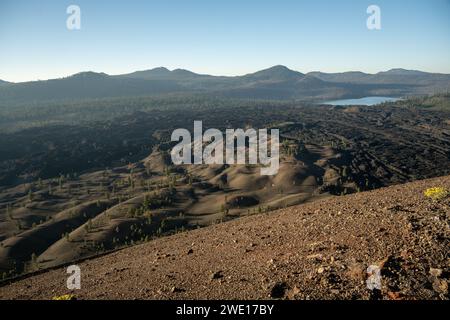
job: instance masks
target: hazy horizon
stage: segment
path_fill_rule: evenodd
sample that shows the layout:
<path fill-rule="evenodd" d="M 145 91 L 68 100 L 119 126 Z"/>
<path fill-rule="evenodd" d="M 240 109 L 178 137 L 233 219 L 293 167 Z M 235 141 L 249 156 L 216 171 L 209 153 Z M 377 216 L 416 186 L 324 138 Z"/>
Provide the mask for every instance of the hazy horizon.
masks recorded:
<path fill-rule="evenodd" d="M 238 74 L 211 74 L 207 73 L 199 72 L 182 67 L 178 67 L 170 68 L 163 66 L 154 66 L 143 69 L 137 70 L 129 70 L 122 73 L 117 73 L 113 74 L 99 70 L 81 70 L 77 72 L 60 76 L 59 77 L 27 80 L 19 81 L 8 81 L 7 79 L 1 78 L 0 79 L 1 80 L 12 83 L 18 83 L 38 81 L 43 81 L 61 79 L 73 76 L 79 74 L 91 72 L 99 74 L 105 74 L 109 76 L 118 76 L 128 74 L 135 72 L 151 71 L 157 69 L 167 69 L 168 71 L 183 70 L 189 71 L 201 75 L 205 75 L 219 77 L 236 77 L 243 76 L 257 72 L 269 69 L 276 67 L 285 67 L 292 71 L 307 74 L 315 72 L 327 73 L 334 74 L 332 73 L 338 73 L 361 72 L 367 74 L 373 75 L 398 69 L 403 69 L 409 71 L 413 71 L 430 73 L 441 74 L 450 74 L 450 73 L 436 72 L 429 71 L 423 70 L 412 69 L 398 68 L 392 68 L 384 70 L 380 70 L 375 72 L 366 72 L 359 70 L 347 70 L 331 72 L 320 70 L 311 69 L 311 71 L 297 70 L 285 65 L 277 64 L 279 65 L 268 66 L 261 69 L 255 70 L 249 72 Z"/>

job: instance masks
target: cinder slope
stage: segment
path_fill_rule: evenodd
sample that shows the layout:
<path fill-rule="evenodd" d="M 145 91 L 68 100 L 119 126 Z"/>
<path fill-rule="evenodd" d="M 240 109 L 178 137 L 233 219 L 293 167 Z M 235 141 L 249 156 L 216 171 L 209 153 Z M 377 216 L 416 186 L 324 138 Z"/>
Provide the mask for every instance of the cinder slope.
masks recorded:
<path fill-rule="evenodd" d="M 375 297 L 386 299 L 448 299 L 449 251 L 449 198 L 435 202 L 425 197 L 422 192 L 429 187 L 439 186 L 450 188 L 450 177 L 441 177 L 347 196 L 330 198 L 266 214 L 251 216 L 220 224 L 159 239 L 78 264 L 82 271 L 82 289 L 71 293 L 80 299 L 248 299 L 282 298 L 289 299 L 367 299 Z M 70 292 L 66 288 L 67 273 L 61 268 L 12 283 L 0 288 L 0 298 L 5 299 L 47 299 Z M 378 296 L 368 290 L 365 283 L 367 266 L 377 264 L 382 270 L 382 291 Z"/>

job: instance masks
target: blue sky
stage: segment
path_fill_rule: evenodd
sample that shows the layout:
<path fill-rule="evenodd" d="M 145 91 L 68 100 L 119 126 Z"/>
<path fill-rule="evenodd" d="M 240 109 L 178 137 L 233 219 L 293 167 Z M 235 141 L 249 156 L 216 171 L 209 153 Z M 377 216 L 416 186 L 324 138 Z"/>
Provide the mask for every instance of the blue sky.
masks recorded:
<path fill-rule="evenodd" d="M 333 72 L 356 70 L 373 73 L 396 67 L 436 72 L 450 73 L 450 0 L 316 0 L 312 1 L 296 0 L 150 0 L 142 1 L 70 0 L 0 0 L 0 80 L 21 81 L 60 77 L 87 70 L 117 74 L 163 66 L 170 68 L 185 68 L 196 72 L 220 75 L 239 75 L 280 64 L 302 72 L 316 71 Z M 366 28 L 367 6 L 375 4 L 381 8 L 382 30 L 372 32 Z M 66 27 L 66 9 L 71 3 L 81 7 L 81 30 L 69 31 Z"/>

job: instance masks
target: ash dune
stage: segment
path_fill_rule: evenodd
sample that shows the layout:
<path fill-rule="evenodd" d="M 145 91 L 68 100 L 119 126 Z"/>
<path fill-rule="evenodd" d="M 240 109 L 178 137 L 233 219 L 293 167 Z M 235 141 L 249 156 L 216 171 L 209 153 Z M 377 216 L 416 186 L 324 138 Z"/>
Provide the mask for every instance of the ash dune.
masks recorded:
<path fill-rule="evenodd" d="M 18 268 L 17 261 L 24 262 L 23 271 L 50 267 L 142 241 L 167 233 L 209 225 L 216 222 L 296 204 L 326 196 L 317 192 L 330 161 L 341 156 L 329 149 L 316 146 L 305 146 L 302 157 L 282 156 L 279 174 L 273 177 L 261 176 L 259 167 L 239 165 L 229 166 L 188 165 L 179 167 L 173 175 L 169 177 L 170 156 L 165 152 L 156 150 L 143 160 L 129 165 L 125 168 L 94 172 L 81 176 L 75 189 L 71 182 L 62 182 L 51 195 L 45 190 L 34 192 L 32 199 L 24 195 L 25 206 L 10 211 L 11 217 L 18 218 L 20 212 L 27 216 L 38 216 L 44 199 L 46 211 L 55 213 L 47 220 L 28 230 L 12 235 L 5 234 L 0 251 L 0 263 L 3 270 Z M 55 199 L 59 200 L 52 205 L 46 199 Z M 313 163 L 314 159 L 322 159 L 320 165 Z M 113 185 L 113 191 L 106 188 L 101 186 Z M 104 200 L 93 200 L 100 197 L 108 198 Z M 46 185 L 52 182 L 42 181 Z M 29 263 L 32 256 L 34 261 Z"/>

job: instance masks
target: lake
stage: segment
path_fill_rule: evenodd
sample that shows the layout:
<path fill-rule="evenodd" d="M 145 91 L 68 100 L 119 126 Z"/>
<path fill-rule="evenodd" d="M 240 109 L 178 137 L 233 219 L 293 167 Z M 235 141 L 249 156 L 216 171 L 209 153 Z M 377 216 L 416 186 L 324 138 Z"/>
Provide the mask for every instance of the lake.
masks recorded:
<path fill-rule="evenodd" d="M 348 99 L 329 101 L 324 102 L 321 104 L 336 105 L 363 105 L 370 106 L 380 104 L 386 102 L 394 102 L 402 99 L 401 98 L 383 97 L 379 97 L 376 96 L 372 97 L 367 97 L 356 99 Z"/>

